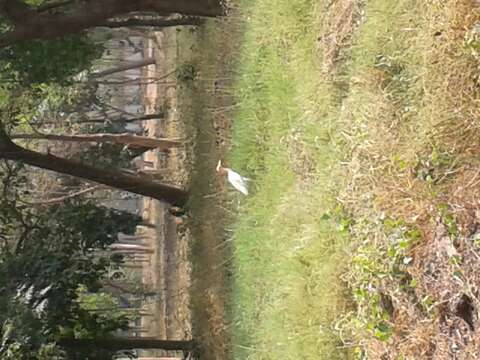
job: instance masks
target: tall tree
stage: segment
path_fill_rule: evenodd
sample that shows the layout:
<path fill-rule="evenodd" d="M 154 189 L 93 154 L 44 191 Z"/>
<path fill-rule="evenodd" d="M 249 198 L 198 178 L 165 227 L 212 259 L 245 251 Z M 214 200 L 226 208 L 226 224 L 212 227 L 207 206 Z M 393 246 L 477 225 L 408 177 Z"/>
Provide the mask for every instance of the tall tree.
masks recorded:
<path fill-rule="evenodd" d="M 125 20 L 110 20 L 103 24 L 103 26 L 111 28 L 128 27 L 162 27 L 162 28 L 175 26 L 192 25 L 199 25 L 202 23 L 202 19 L 197 17 L 180 17 L 182 18 L 166 19 L 148 19 L 132 18 Z"/>
<path fill-rule="evenodd" d="M 0 47 L 8 46 L 19 42 L 37 39 L 50 39 L 80 32 L 84 30 L 106 24 L 110 19 L 118 17 L 128 17 L 135 13 L 154 13 L 164 16 L 177 13 L 188 16 L 206 16 L 211 17 L 223 15 L 224 10 L 218 0 L 115 0 L 77 1 L 69 2 L 56 11 L 40 11 L 27 5 L 20 0 L 0 0 L 0 13 L 14 25 L 12 30 L 5 33 L 0 38 Z"/>
<path fill-rule="evenodd" d="M 83 142 L 106 143 L 112 143 L 126 145 L 133 147 L 138 147 L 142 148 L 167 150 L 174 147 L 178 147 L 181 143 L 180 141 L 173 139 L 164 139 L 133 135 L 128 133 L 118 134 L 86 134 L 66 135 L 50 134 L 35 133 L 31 134 L 16 134 L 11 136 L 11 139 L 34 139 L 69 142 Z"/>
<path fill-rule="evenodd" d="M 154 338 L 124 338 L 118 337 L 116 338 L 107 338 L 85 339 L 65 338 L 59 341 L 59 345 L 74 353 L 80 353 L 88 349 L 103 349 L 112 351 L 116 351 L 134 349 L 156 349 L 186 351 L 194 349 L 194 342 L 190 340 L 162 340 Z"/>
<path fill-rule="evenodd" d="M 38 84 L 48 82 L 64 83 L 71 82 L 72 77 L 84 70 L 91 67 L 93 60 L 101 56 L 104 47 L 92 41 L 84 34 L 71 34 L 62 38 L 15 43 L 8 47 L 0 49 L 0 60 L 9 66 L 2 69 L 2 75 L 11 80 L 16 80 L 26 85 Z"/>
<path fill-rule="evenodd" d="M 111 75 L 120 72 L 143 67 L 149 65 L 155 64 L 155 59 L 153 58 L 148 58 L 141 60 L 132 62 L 118 66 L 114 68 L 104 70 L 97 72 L 92 73 L 90 76 L 91 79 Z"/>
<path fill-rule="evenodd" d="M 127 234 L 134 233 L 136 226 L 141 223 L 141 217 L 126 211 L 118 210 L 95 204 L 92 200 L 74 199 L 70 199 L 62 203 L 49 206 L 44 210 L 44 214 L 55 221 L 61 223 L 65 235 L 59 234 L 65 237 L 74 238 L 83 249 L 105 249 L 117 240 L 117 233 L 121 232 Z"/>
<path fill-rule="evenodd" d="M 3 160 L 0 165 L 0 198 L 0 310 L 0 358 L 5 360 L 32 359 L 39 360 L 110 359 L 118 349 L 146 348 L 189 349 L 192 345 L 191 341 L 160 341 L 149 339 L 140 342 L 133 339 L 116 339 L 111 336 L 118 330 L 126 330 L 129 316 L 128 311 L 124 311 L 116 299 L 103 291 L 105 283 L 110 279 L 111 270 L 117 269 L 120 264 L 105 250 L 117 231 L 131 231 L 140 218 L 124 212 L 97 206 L 91 202 L 69 203 L 46 208 L 26 207 L 21 204 L 22 190 L 25 184 L 25 168 Z M 59 343 L 68 351 L 59 348 Z"/>
<path fill-rule="evenodd" d="M 80 119 L 71 121 L 76 124 L 93 124 L 116 123 L 130 123 L 143 121 L 157 119 L 164 119 L 165 116 L 164 113 L 159 113 L 143 115 L 134 117 L 122 115 L 122 116 L 117 115 L 110 117 L 106 116 L 103 114 L 99 113 L 99 116 L 93 117 L 86 114 L 78 114 L 77 112 L 76 116 Z M 54 124 L 58 124 L 60 121 L 49 121 L 41 121 L 42 125 Z"/>
<path fill-rule="evenodd" d="M 189 194 L 184 190 L 173 186 L 167 185 L 146 179 L 142 176 L 134 175 L 117 170 L 97 168 L 77 161 L 57 157 L 51 154 L 44 154 L 23 148 L 12 141 L 4 130 L 0 128 L 0 158 L 21 162 L 36 167 L 92 181 L 130 192 L 154 198 L 168 203 L 172 205 L 181 206 L 185 205 Z"/>

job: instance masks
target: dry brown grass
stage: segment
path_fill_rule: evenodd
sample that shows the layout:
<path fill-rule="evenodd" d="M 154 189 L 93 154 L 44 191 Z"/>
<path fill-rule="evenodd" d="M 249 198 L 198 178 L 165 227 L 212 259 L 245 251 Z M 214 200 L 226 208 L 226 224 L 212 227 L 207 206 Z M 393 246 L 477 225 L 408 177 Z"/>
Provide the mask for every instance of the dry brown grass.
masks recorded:
<path fill-rule="evenodd" d="M 351 45 L 351 39 L 356 27 L 360 24 L 361 18 L 361 1 L 357 0 L 332 0 L 327 5 L 325 11 L 321 12 L 323 18 L 318 20 L 322 25 L 322 30 L 318 39 L 318 46 L 323 54 L 323 71 L 329 76 L 334 75 L 339 68 L 339 66 L 345 59 L 344 51 Z"/>
<path fill-rule="evenodd" d="M 371 304 L 357 300 L 360 307 L 356 317 L 367 322 L 378 316 L 372 331 L 357 330 L 356 342 L 369 359 L 462 359 L 478 359 L 480 341 L 477 319 L 480 279 L 477 274 L 480 253 L 476 239 L 480 217 L 478 160 L 480 135 L 479 129 L 478 26 L 480 19 L 480 4 L 475 0 L 430 1 L 421 4 L 410 1 L 400 2 L 373 2 L 366 6 L 366 23 L 361 26 L 358 40 L 364 49 L 354 49 L 353 56 L 350 93 L 344 101 L 345 141 L 350 152 L 345 165 L 349 182 L 340 200 L 353 218 L 352 233 L 359 238 L 356 250 L 363 262 L 345 277 L 353 289 L 365 289 Z M 387 256 L 392 246 L 392 229 L 386 229 L 385 219 L 402 219 L 395 232 L 402 227 L 414 229 L 418 232 L 414 239 L 402 234 L 410 242 L 407 249 L 397 249 L 399 258 L 395 261 Z M 382 320 L 388 328 L 382 342 L 373 332 Z M 371 311 L 381 313 L 374 316 Z"/>

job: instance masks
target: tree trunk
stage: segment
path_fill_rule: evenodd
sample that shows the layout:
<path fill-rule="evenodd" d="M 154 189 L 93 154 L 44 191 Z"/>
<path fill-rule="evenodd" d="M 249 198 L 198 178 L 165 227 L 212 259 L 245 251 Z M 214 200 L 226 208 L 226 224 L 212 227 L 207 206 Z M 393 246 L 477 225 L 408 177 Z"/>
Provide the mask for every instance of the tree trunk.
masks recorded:
<path fill-rule="evenodd" d="M 138 176 L 125 173 L 117 170 L 101 169 L 72 160 L 57 157 L 50 154 L 43 154 L 23 148 L 15 144 L 7 137 L 2 135 L 0 130 L 0 158 L 16 161 L 20 161 L 32 166 L 76 177 L 106 185 L 119 189 L 138 194 L 154 198 L 168 203 L 172 205 L 182 206 L 186 203 L 188 196 L 187 192 L 176 187 L 155 182 Z"/>
<path fill-rule="evenodd" d="M 120 294 L 126 294 L 135 296 L 148 297 L 153 297 L 159 295 L 159 293 L 158 292 L 135 289 L 128 288 L 128 285 L 124 286 L 121 284 L 112 280 L 104 280 L 105 282 L 103 287 L 107 289 L 108 291 L 113 293 L 116 297 Z"/>
<path fill-rule="evenodd" d="M 120 72 L 121 72 L 142 67 L 147 66 L 153 64 L 155 64 L 155 59 L 153 58 L 147 58 L 142 60 L 130 62 L 129 64 L 122 65 L 117 67 L 94 73 L 93 72 L 90 76 L 91 79 L 96 78 L 102 77 Z"/>
<path fill-rule="evenodd" d="M 184 17 L 176 19 L 145 19 L 133 18 L 125 20 L 113 21 L 109 21 L 102 25 L 110 28 L 129 27 L 161 27 L 161 28 L 177 26 L 198 25 L 202 24 L 202 19 L 197 17 Z"/>
<path fill-rule="evenodd" d="M 139 121 L 154 120 L 156 119 L 163 120 L 165 115 L 162 113 L 157 113 L 155 114 L 150 114 L 132 118 L 112 118 L 106 117 L 98 118 L 100 117 L 88 118 L 85 114 L 85 118 L 82 117 L 79 121 L 68 120 L 75 124 L 98 123 L 112 122 L 113 123 L 130 123 Z M 61 121 L 42 121 L 38 124 L 43 125 L 52 125 L 59 124 Z"/>
<path fill-rule="evenodd" d="M 65 1 L 61 1 L 50 3 L 40 5 L 35 8 L 36 12 L 40 13 L 43 12 L 47 12 L 70 4 L 75 0 L 63 0 Z"/>
<path fill-rule="evenodd" d="M 224 14 L 224 9 L 218 0 L 112 0 L 78 1 L 72 2 L 71 6 L 65 8 L 65 13 L 59 14 L 38 13 L 34 8 L 29 8 L 20 0 L 4 0 L 0 5 L 0 12 L 15 25 L 13 30 L 5 33 L 0 39 L 0 47 L 5 47 L 19 42 L 37 39 L 50 39 L 59 37 L 69 34 L 78 33 L 87 29 L 103 25 L 111 18 L 124 16 L 134 13 L 153 13 L 163 16 L 168 16 L 172 14 L 179 14 L 187 16 L 199 16 L 216 17 Z"/>
<path fill-rule="evenodd" d="M 111 338 L 81 339 L 65 338 L 60 340 L 58 344 L 62 347 L 75 351 L 76 350 L 83 350 L 86 348 L 92 348 L 103 349 L 113 351 L 117 351 L 135 349 L 159 349 L 171 351 L 186 351 L 193 350 L 194 346 L 194 342 L 191 340 L 159 340 L 155 338 L 144 337 L 140 338 L 132 337 L 134 338 L 126 337 L 124 338 Z"/>
<path fill-rule="evenodd" d="M 39 201 L 27 202 L 23 201 L 29 205 L 49 205 L 53 204 L 62 203 L 68 200 L 82 195 L 102 188 L 103 187 L 99 185 L 95 185 L 67 195 L 60 197 L 45 200 Z"/>
<path fill-rule="evenodd" d="M 106 122 L 104 121 L 109 120 L 112 122 L 122 122 L 129 123 L 139 121 L 153 120 L 157 119 L 162 120 L 166 117 L 164 113 L 154 113 L 156 114 L 151 114 L 139 116 L 140 117 L 130 118 L 106 119 L 101 120 L 95 119 L 80 121 L 78 121 L 82 123 L 93 122 Z"/>
<path fill-rule="evenodd" d="M 167 150 L 174 147 L 178 147 L 181 143 L 180 141 L 171 139 L 160 139 L 148 137 L 132 135 L 127 133 L 119 134 L 93 134 L 71 135 L 43 134 L 39 133 L 32 134 L 18 134 L 10 136 L 13 139 L 37 139 L 54 141 L 75 142 L 113 143 L 125 145 L 137 148 L 143 148 Z"/>
<path fill-rule="evenodd" d="M 182 360 L 182 358 L 176 357 L 140 357 L 136 359 L 139 360 Z M 185 359 L 184 357 L 183 359 Z"/>

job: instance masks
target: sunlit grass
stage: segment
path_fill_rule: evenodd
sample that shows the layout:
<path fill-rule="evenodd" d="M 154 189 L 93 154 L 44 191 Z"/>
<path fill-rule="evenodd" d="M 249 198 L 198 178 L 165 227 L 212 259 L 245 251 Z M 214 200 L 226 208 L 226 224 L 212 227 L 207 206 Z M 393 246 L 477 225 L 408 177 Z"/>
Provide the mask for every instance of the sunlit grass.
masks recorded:
<path fill-rule="evenodd" d="M 229 164 L 238 171 L 253 178 L 252 195 L 244 200 L 235 226 L 234 243 L 235 277 L 233 295 L 233 348 L 235 359 L 333 359 L 347 357 L 332 330 L 334 317 L 342 312 L 344 305 L 342 288 L 338 275 L 342 269 L 344 240 L 333 225 L 335 179 L 331 175 L 335 168 L 336 148 L 332 133 L 335 125 L 335 98 L 337 91 L 321 74 L 321 54 L 316 47 L 316 14 L 325 3 L 317 4 L 310 1 L 283 1 L 243 2 L 246 32 L 238 71 L 239 77 L 235 91 L 240 106 L 235 118 L 232 140 L 233 149 L 229 156 Z"/>

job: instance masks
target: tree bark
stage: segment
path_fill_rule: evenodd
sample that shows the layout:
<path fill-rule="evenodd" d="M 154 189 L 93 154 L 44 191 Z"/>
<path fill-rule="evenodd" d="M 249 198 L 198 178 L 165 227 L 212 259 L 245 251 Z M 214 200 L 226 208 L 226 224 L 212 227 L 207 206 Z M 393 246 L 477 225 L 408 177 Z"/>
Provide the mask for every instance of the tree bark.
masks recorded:
<path fill-rule="evenodd" d="M 85 114 L 85 119 L 82 114 L 80 120 L 76 121 L 68 120 L 75 124 L 100 123 L 110 122 L 114 123 L 118 122 L 119 123 L 130 123 L 139 121 L 154 120 L 158 119 L 161 120 L 166 116 L 162 113 L 158 113 L 154 114 L 150 114 L 132 118 L 125 118 L 121 117 L 113 118 L 109 118 L 108 116 L 100 118 L 98 117 L 88 118 Z M 59 124 L 60 120 L 58 121 L 42 121 L 38 123 L 42 125 L 46 125 Z"/>
<path fill-rule="evenodd" d="M 115 296 L 116 295 L 121 294 L 127 294 L 136 296 L 151 297 L 156 296 L 160 293 L 151 291 L 150 292 L 146 291 L 128 288 L 128 286 L 124 286 L 112 280 L 105 280 L 104 288 L 108 288 L 108 291 L 113 292 Z"/>
<path fill-rule="evenodd" d="M 13 139 L 37 139 L 54 141 L 73 142 L 83 142 L 106 143 L 114 143 L 139 148 L 143 148 L 167 150 L 181 145 L 180 141 L 172 139 L 161 139 L 142 136 L 132 135 L 127 133 L 119 134 L 93 134 L 71 135 L 43 134 L 39 133 L 35 133 L 33 134 L 18 134 L 10 136 Z"/>
<path fill-rule="evenodd" d="M 109 28 L 130 27 L 161 27 L 161 28 L 177 26 L 198 25 L 202 24 L 202 19 L 197 17 L 183 17 L 176 19 L 146 19 L 132 18 L 125 20 L 113 21 L 111 20 L 102 25 Z"/>
<path fill-rule="evenodd" d="M 72 6 L 66 8 L 66 12 L 61 14 L 38 13 L 34 8 L 29 8 L 20 0 L 1 0 L 0 5 L 0 13 L 13 22 L 15 26 L 13 30 L 6 33 L 0 38 L 0 47 L 5 47 L 15 43 L 37 39 L 50 39 L 59 37 L 69 34 L 78 33 L 87 29 L 104 25 L 110 18 L 125 16 L 134 13 L 155 13 L 162 16 L 168 16 L 172 14 L 179 14 L 187 16 L 199 16 L 216 17 L 224 14 L 224 9 L 218 0 L 104 0 L 72 2 Z"/>
<path fill-rule="evenodd" d="M 102 85 L 122 85 L 126 86 L 130 85 L 135 86 L 152 84 L 156 83 L 157 84 L 173 84 L 172 80 L 171 82 L 164 79 L 166 79 L 177 71 L 174 70 L 162 75 L 156 77 L 142 78 L 138 78 L 119 80 L 96 80 L 93 78 L 88 79 L 87 81 L 93 84 Z M 160 80 L 165 80 L 161 83 Z"/>
<path fill-rule="evenodd" d="M 89 79 L 92 79 L 102 77 L 120 72 L 142 67 L 147 66 L 153 64 L 155 64 L 155 59 L 153 58 L 148 58 L 141 60 L 132 62 L 128 64 L 109 69 L 91 74 Z"/>
<path fill-rule="evenodd" d="M 81 350 L 88 348 L 97 348 L 114 351 L 134 349 L 160 349 L 172 351 L 186 351 L 193 350 L 194 346 L 194 342 L 191 340 L 159 340 L 155 338 L 150 338 L 146 337 L 140 338 L 134 338 L 124 337 L 126 338 L 82 339 L 65 338 L 60 340 L 58 344 L 62 347 L 70 349 L 75 351 L 76 349 Z"/>
<path fill-rule="evenodd" d="M 72 160 L 68 159 L 60 158 L 50 154 L 44 154 L 29 150 L 21 147 L 12 142 L 9 138 L 2 135 L 0 130 L 0 158 L 16 161 L 20 161 L 26 164 L 36 167 L 76 177 L 106 185 L 119 189 L 138 194 L 154 198 L 172 205 L 183 206 L 186 202 L 188 197 L 188 193 L 180 188 L 155 182 L 138 176 L 125 173 L 117 170 L 101 169 Z"/>

